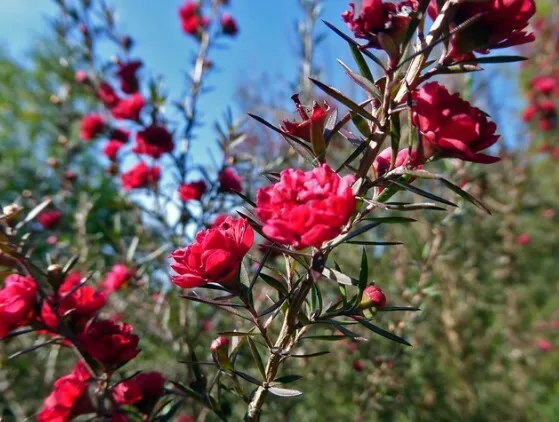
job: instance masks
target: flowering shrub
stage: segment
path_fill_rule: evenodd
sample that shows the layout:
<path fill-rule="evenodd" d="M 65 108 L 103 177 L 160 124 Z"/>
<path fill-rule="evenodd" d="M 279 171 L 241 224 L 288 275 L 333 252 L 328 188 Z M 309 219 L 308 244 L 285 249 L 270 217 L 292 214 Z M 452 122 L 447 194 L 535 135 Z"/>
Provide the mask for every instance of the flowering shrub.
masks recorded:
<path fill-rule="evenodd" d="M 43 344 L 24 350 L 22 354 L 53 345 L 75 353 L 77 364 L 71 373 L 56 380 L 38 419 L 65 421 L 84 414 L 100 420 L 175 420 L 183 410 L 226 419 L 259 421 L 269 394 L 284 398 L 300 396 L 303 392 L 288 385 L 305 377 L 283 372 L 295 358 L 315 359 L 326 353 L 315 350 L 321 340 L 344 340 L 355 349 L 366 339 L 362 333 L 402 347 L 411 345 L 402 332 L 385 325 L 382 313 L 412 314 L 419 310 L 408 294 L 403 304 L 387 299 L 384 285 L 370 279 L 367 247 L 397 244 L 389 238 L 373 241 L 368 237 L 376 227 L 416 221 L 399 213 L 422 210 L 428 212 L 456 206 L 447 193 L 487 211 L 487 206 L 450 179 L 449 158 L 460 167 L 466 162 L 493 164 L 500 158 L 486 152 L 498 141 L 497 125 L 484 113 L 431 77 L 481 70 L 480 63 L 518 61 L 517 56 L 475 58 L 474 54 L 529 42 L 535 38 L 526 32 L 535 8 L 533 0 L 494 2 L 483 5 L 462 2 L 364 1 L 359 13 L 353 4 L 341 17 L 357 40 L 328 22 L 327 26 L 349 45 L 358 71 L 343 63 L 347 75 L 367 96 L 361 102 L 312 77 L 311 83 L 329 99 L 304 106 L 296 93 L 293 97 L 300 120 L 282 119 L 276 123 L 252 116 L 288 144 L 296 158 L 283 167 L 269 167 L 254 186 L 234 148 L 246 139 L 230 115 L 217 127 L 222 155 L 214 168 L 193 164 L 189 148 L 199 122 L 198 102 L 212 67 L 207 56 L 216 41 L 240 32 L 235 18 L 224 11 L 225 2 L 185 2 L 179 9 L 180 26 L 196 49 L 187 98 L 174 102 L 183 121 L 175 126 L 165 114 L 165 105 L 172 104 L 156 82 L 143 80 L 142 70 L 149 64 L 132 57 L 133 39 L 119 35 L 112 14 L 104 2 L 86 1 L 77 13 L 62 0 L 57 2 L 64 20 L 70 22 L 62 34 L 79 33 L 86 52 L 79 64 L 89 63 L 90 71 L 75 68 L 70 79 L 82 89 L 89 108 L 76 125 L 82 142 L 64 163 L 64 194 L 55 198 L 65 206 L 77 178 L 68 173 L 74 155 L 85 154 L 99 142 L 108 162 L 103 182 L 119 184 L 125 200 L 117 205 L 139 215 L 121 236 L 124 217 L 104 226 L 106 215 L 87 221 L 88 206 L 71 213 L 79 230 L 72 235 L 80 245 L 77 255 L 62 242 L 45 264 L 28 246 L 34 219 L 46 230 L 62 226 L 60 235 L 72 224 L 60 211 L 47 210 L 53 200 L 48 197 L 26 212 L 16 207 L 4 209 L 1 220 L 2 252 L 14 274 L 5 279 L 0 295 L 0 337 L 47 336 Z M 151 336 L 161 358 L 180 362 L 184 369 L 166 373 L 152 371 L 124 374 L 140 366 L 142 346 Z M 118 44 L 119 56 L 112 62 L 96 63 L 96 34 L 104 32 Z M 107 242 L 96 253 L 107 257 L 100 265 L 89 267 L 88 224 L 98 223 L 96 236 L 103 235 Z M 208 361 L 199 357 L 201 328 L 192 336 L 188 324 L 212 330 L 222 312 L 216 339 L 202 346 Z M 356 245 L 363 248 L 358 268 L 342 269 L 338 260 Z M 146 319 L 164 307 L 167 313 L 137 330 L 130 320 L 139 312 Z M 366 372 L 368 363 L 353 357 L 347 360 L 355 372 Z M 212 312 L 204 322 L 191 318 L 194 309 Z M 540 93 L 550 96 L 550 82 L 536 82 Z M 423 179 L 439 181 L 443 189 L 434 193 Z M 157 248 L 141 249 L 144 239 L 156 239 Z M 431 172 L 436 161 L 444 162 L 442 174 Z M 407 200 L 412 193 L 431 202 Z M 128 293 L 144 288 L 141 298 Z M 60 244 L 57 238 L 44 242 L 49 246 Z M 381 360 L 384 367 L 391 368 L 391 359 Z M 98 268 L 111 268 L 99 278 Z M 333 148 L 338 141 L 345 142 L 345 148 Z M 356 134 L 346 129 L 352 121 Z M 391 200 L 404 195 L 407 202 Z M 439 55 L 434 47 L 445 44 Z M 170 328 L 171 319 L 179 328 Z"/>

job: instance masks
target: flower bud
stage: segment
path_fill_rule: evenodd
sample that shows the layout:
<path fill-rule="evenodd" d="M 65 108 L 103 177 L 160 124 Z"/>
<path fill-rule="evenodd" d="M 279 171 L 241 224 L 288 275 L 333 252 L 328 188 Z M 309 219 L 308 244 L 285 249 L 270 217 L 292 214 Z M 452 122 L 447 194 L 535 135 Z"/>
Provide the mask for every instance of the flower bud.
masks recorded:
<path fill-rule="evenodd" d="M 385 307 L 386 303 L 386 298 L 384 294 L 381 289 L 375 286 L 368 286 L 363 292 L 362 299 L 360 305 L 360 309 L 364 310 L 365 309 L 374 308 L 381 309 Z"/>
<path fill-rule="evenodd" d="M 229 359 L 228 352 L 229 344 L 230 342 L 228 338 L 223 336 L 220 336 L 214 339 L 210 345 L 210 349 L 215 359 L 221 367 L 226 368 L 231 367 L 231 363 Z"/>
<path fill-rule="evenodd" d="M 63 282 L 65 277 L 63 271 L 63 267 L 58 264 L 53 264 L 48 266 L 47 270 L 48 280 L 52 287 L 57 291 L 59 287 Z"/>

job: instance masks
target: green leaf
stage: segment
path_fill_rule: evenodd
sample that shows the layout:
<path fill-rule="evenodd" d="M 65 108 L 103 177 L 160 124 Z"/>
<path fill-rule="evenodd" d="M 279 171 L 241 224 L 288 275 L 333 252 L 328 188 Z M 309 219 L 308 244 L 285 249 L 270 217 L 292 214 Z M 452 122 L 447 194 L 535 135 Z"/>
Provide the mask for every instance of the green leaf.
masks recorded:
<path fill-rule="evenodd" d="M 382 94 L 378 88 L 374 83 L 374 82 L 365 77 L 354 72 L 342 61 L 338 59 L 338 61 L 342 66 L 346 72 L 349 77 L 358 85 L 366 91 L 366 92 L 379 101 L 382 101 Z"/>
<path fill-rule="evenodd" d="M 275 382 L 283 384 L 291 383 L 297 381 L 302 378 L 302 376 L 296 375 L 287 375 L 275 379 L 274 382 Z"/>
<path fill-rule="evenodd" d="M 433 194 L 416 187 L 402 180 L 392 180 L 392 182 L 398 186 L 411 192 L 427 198 L 450 206 L 457 207 L 457 205 L 452 202 Z"/>
<path fill-rule="evenodd" d="M 409 346 L 413 346 L 404 339 L 392 333 L 374 325 L 362 317 L 358 317 L 352 316 L 352 318 L 368 329 L 388 339 L 396 342 L 402 344 Z"/>
<path fill-rule="evenodd" d="M 396 306 L 386 306 L 383 308 L 378 310 L 383 312 L 400 311 L 418 311 L 421 309 L 416 307 Z"/>
<path fill-rule="evenodd" d="M 339 271 L 326 267 L 322 273 L 323 276 L 342 285 L 348 285 L 359 286 L 360 282 L 359 281 L 348 276 Z"/>
<path fill-rule="evenodd" d="M 343 242 L 347 244 L 352 244 L 366 246 L 391 246 L 402 245 L 403 243 L 404 242 L 392 241 L 361 241 L 357 240 L 355 241 L 351 241 Z"/>
<path fill-rule="evenodd" d="M 366 251 L 364 247 L 362 249 L 362 253 L 360 269 L 359 280 L 359 291 L 363 293 L 363 291 L 367 285 L 368 277 L 368 261 Z"/>
<path fill-rule="evenodd" d="M 273 277 L 269 275 L 264 273 L 260 273 L 259 275 L 268 285 L 276 290 L 278 290 L 282 295 L 287 296 L 288 294 L 287 287 L 278 280 Z"/>
<path fill-rule="evenodd" d="M 417 220 L 413 218 L 397 216 L 391 216 L 387 217 L 368 217 L 364 218 L 364 220 L 371 221 L 375 221 L 379 223 L 379 225 L 382 224 L 404 224 L 416 222 Z"/>
<path fill-rule="evenodd" d="M 362 76 L 366 78 L 370 82 L 374 83 L 374 79 L 372 74 L 366 61 L 363 56 L 361 50 L 354 44 L 350 42 L 350 48 L 354 59 L 357 65 Z"/>
<path fill-rule="evenodd" d="M 371 114 L 362 107 L 364 107 L 357 104 L 350 99 L 343 95 L 340 91 L 321 82 L 313 78 L 309 78 L 317 87 L 335 99 L 346 106 L 352 111 L 375 123 L 380 128 L 380 122 Z"/>
<path fill-rule="evenodd" d="M 527 57 L 513 55 L 501 55 L 503 56 L 498 56 L 476 57 L 475 59 L 467 60 L 462 61 L 454 63 L 454 65 L 462 65 L 475 64 L 473 65 L 482 64 L 507 63 L 529 60 Z"/>
<path fill-rule="evenodd" d="M 464 199 L 490 214 L 491 212 L 483 203 L 473 196 L 448 180 L 441 177 L 440 181 L 449 189 Z"/>
<path fill-rule="evenodd" d="M 316 335 L 314 336 L 306 336 L 301 338 L 301 340 L 310 340 L 329 341 L 337 341 L 346 339 L 346 335 Z"/>
<path fill-rule="evenodd" d="M 399 151 L 400 140 L 401 136 L 401 126 L 399 114 L 396 113 L 391 115 L 390 123 L 391 139 L 391 147 L 392 151 L 391 162 L 391 168 L 393 168 Z"/>
<path fill-rule="evenodd" d="M 264 379 L 266 378 L 266 374 L 264 365 L 261 357 L 256 347 L 256 345 L 253 340 L 249 337 L 247 337 L 248 344 L 252 355 L 257 367 L 261 374 Z"/>

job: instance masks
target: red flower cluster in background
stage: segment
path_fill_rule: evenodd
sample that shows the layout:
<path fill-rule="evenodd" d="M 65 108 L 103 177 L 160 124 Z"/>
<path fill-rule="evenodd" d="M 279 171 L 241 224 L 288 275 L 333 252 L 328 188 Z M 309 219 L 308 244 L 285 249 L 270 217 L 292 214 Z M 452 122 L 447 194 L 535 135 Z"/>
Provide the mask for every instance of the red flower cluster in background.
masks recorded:
<path fill-rule="evenodd" d="M 298 250 L 311 246 L 320 248 L 324 242 L 331 240 L 340 234 L 343 226 L 347 223 L 354 211 L 356 204 L 355 195 L 352 190 L 353 176 L 346 176 L 342 178 L 325 164 L 313 170 L 306 172 L 291 169 L 283 170 L 280 175 L 280 182 L 259 190 L 257 194 L 256 213 L 262 221 L 264 234 L 274 241 L 283 245 L 294 245 Z"/>
<path fill-rule="evenodd" d="M 57 210 L 45 210 L 38 216 L 37 220 L 42 227 L 46 229 L 51 229 L 55 227 L 59 224 L 62 219 L 62 213 Z"/>
<path fill-rule="evenodd" d="M 159 398 L 163 396 L 164 392 L 164 385 L 167 379 L 158 372 L 146 372 L 141 373 L 130 379 L 124 381 L 116 385 L 113 389 L 112 397 L 117 404 L 122 405 L 133 405 L 143 413 L 149 415 Z"/>
<path fill-rule="evenodd" d="M 112 267 L 110 271 L 106 276 L 103 282 L 102 281 L 102 286 L 105 292 L 110 293 L 116 291 L 125 287 L 128 282 L 134 278 L 135 274 L 134 270 L 129 268 L 123 264 L 117 264 Z"/>
<path fill-rule="evenodd" d="M 199 7 L 197 3 L 192 1 L 187 1 L 179 10 L 179 16 L 181 21 L 181 25 L 184 32 L 190 35 L 198 35 L 200 30 L 204 28 L 208 25 L 209 21 L 207 18 L 202 15 Z"/>
<path fill-rule="evenodd" d="M 122 187 L 127 190 L 146 187 L 150 185 L 158 182 L 161 176 L 160 168 L 158 166 L 148 167 L 146 163 L 141 162 L 127 172 L 121 174 Z"/>
<path fill-rule="evenodd" d="M 556 103 L 559 92 L 559 75 L 551 75 L 549 76 L 537 76 L 530 82 L 529 99 L 529 104 L 523 113 L 523 120 L 527 122 L 531 122 L 537 119 L 537 123 L 540 130 L 545 131 L 551 131 L 557 128 L 558 118 L 558 111 Z"/>
<path fill-rule="evenodd" d="M 178 192 L 180 200 L 185 202 L 192 200 L 200 200 L 207 189 L 207 184 L 202 180 L 197 181 L 183 184 L 179 187 Z"/>

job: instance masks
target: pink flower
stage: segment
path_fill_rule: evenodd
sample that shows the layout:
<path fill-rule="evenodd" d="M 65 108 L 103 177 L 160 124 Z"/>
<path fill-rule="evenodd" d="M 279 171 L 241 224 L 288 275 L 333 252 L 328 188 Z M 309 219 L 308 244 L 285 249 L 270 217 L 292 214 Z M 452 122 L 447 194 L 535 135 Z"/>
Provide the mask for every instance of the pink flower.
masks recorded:
<path fill-rule="evenodd" d="M 135 275 L 135 271 L 122 264 L 117 264 L 112 267 L 110 271 L 105 278 L 102 284 L 104 292 L 111 293 L 124 287 Z"/>
<path fill-rule="evenodd" d="M 71 421 L 74 417 L 94 411 L 87 393 L 89 380 L 91 376 L 84 365 L 80 360 L 74 368 L 71 373 L 56 380 L 54 384 L 54 388 L 51 394 L 45 399 L 43 408 L 37 417 L 39 422 L 58 422 Z"/>
<path fill-rule="evenodd" d="M 86 71 L 82 70 L 77 70 L 75 73 L 74 78 L 76 82 L 83 84 L 87 83 L 90 79 L 88 74 Z"/>
<path fill-rule="evenodd" d="M 145 104 L 145 101 L 143 97 L 140 93 L 135 93 L 129 97 L 121 100 L 115 105 L 111 109 L 111 113 L 115 119 L 122 119 L 138 121 L 140 116 L 141 111 Z"/>
<path fill-rule="evenodd" d="M 543 339 L 537 339 L 536 342 L 536 346 L 538 349 L 539 350 L 543 352 L 550 352 L 552 349 L 553 351 L 553 345 L 549 340 Z"/>
<path fill-rule="evenodd" d="M 231 167 L 227 167 L 220 172 L 219 176 L 220 190 L 227 192 L 242 192 L 242 180 L 235 170 L 235 169 Z"/>
<path fill-rule="evenodd" d="M 236 22 L 234 18 L 229 14 L 223 14 L 221 17 L 220 21 L 222 28 L 223 33 L 227 35 L 233 36 L 237 35 L 238 31 L 238 27 Z"/>
<path fill-rule="evenodd" d="M 343 227 L 349 220 L 355 209 L 356 201 L 351 186 L 354 180 L 353 176 L 346 176 L 342 178 L 327 165 L 323 165 L 308 172 L 290 169 L 283 170 L 280 175 L 280 181 L 273 185 L 260 189 L 257 194 L 256 213 L 263 223 L 263 231 L 271 240 L 284 245 L 294 245 L 298 250 L 311 246 L 318 248 L 325 242 L 334 238 L 340 234 Z"/>
<path fill-rule="evenodd" d="M 473 107 L 466 101 L 460 98 L 459 94 L 450 94 L 446 88 L 436 82 L 425 84 L 420 90 L 413 92 L 412 97 L 416 104 L 413 109 L 412 122 L 419 130 L 422 136 L 422 156 L 417 158 L 422 161 L 434 155 L 439 155 L 443 157 L 457 158 L 466 161 L 488 164 L 497 162 L 501 159 L 479 152 L 495 144 L 500 137 L 495 134 L 496 124 L 488 121 L 486 115 L 480 109 Z"/>
<path fill-rule="evenodd" d="M 201 15 L 199 7 L 195 2 L 191 1 L 187 1 L 179 10 L 179 16 L 181 21 L 181 25 L 184 32 L 191 35 L 197 35 L 199 32 L 201 30 L 207 26 L 209 22 L 207 18 Z"/>
<path fill-rule="evenodd" d="M 373 167 L 377 176 L 380 177 L 387 173 L 390 169 L 391 162 L 392 156 L 392 148 L 386 148 L 377 156 L 373 164 Z M 414 167 L 421 168 L 418 165 L 415 152 L 412 151 L 411 158 L 410 157 L 409 150 L 410 149 L 406 148 L 399 151 L 396 157 L 394 165 L 394 169 L 404 166 Z"/>
<path fill-rule="evenodd" d="M 355 37 L 368 40 L 366 47 L 381 49 L 378 37 L 381 33 L 391 38 L 395 44 L 398 44 L 408 25 L 411 19 L 411 15 L 417 10 L 418 4 L 417 0 L 400 1 L 396 3 L 383 2 L 383 0 L 364 0 L 362 6 L 360 13 L 356 16 L 354 3 L 350 3 L 350 9 L 342 14 L 342 18 L 346 23 L 349 29 L 354 33 Z"/>
<path fill-rule="evenodd" d="M 536 76 L 531 82 L 531 88 L 537 92 L 544 94 L 550 94 L 554 91 L 558 84 L 556 78 L 543 76 Z"/>
<path fill-rule="evenodd" d="M 195 242 L 184 248 L 176 250 L 169 257 L 174 260 L 170 267 L 178 273 L 172 279 L 175 284 L 183 288 L 201 287 L 210 282 L 227 285 L 235 282 L 238 275 L 239 267 L 243 258 L 252 246 L 254 239 L 254 232 L 246 219 L 236 219 L 228 216 L 221 224 L 212 227 L 197 234 Z"/>
<path fill-rule="evenodd" d="M 165 153 L 168 153 L 172 152 L 174 148 L 174 144 L 172 136 L 164 126 L 152 125 L 141 131 L 136 134 L 136 144 L 133 149 L 133 152 L 140 154 L 145 154 L 154 158 L 158 158 Z"/>
<path fill-rule="evenodd" d="M 7 276 L 4 282 L 4 288 L 0 290 L 0 339 L 4 337 L 16 328 L 26 325 L 33 318 L 35 311 L 37 287 L 36 283 L 32 278 L 22 276 L 15 274 Z"/>
<path fill-rule="evenodd" d="M 522 233 L 516 237 L 516 243 L 522 246 L 524 246 L 528 245 L 531 241 L 531 237 L 530 235 L 526 233 Z"/>
<path fill-rule="evenodd" d="M 316 102 L 313 103 L 311 115 L 299 101 L 298 95 L 293 95 L 293 99 L 296 105 L 296 108 L 302 120 L 300 123 L 284 120 L 281 125 L 282 130 L 290 135 L 298 137 L 310 143 L 312 134 L 319 136 L 323 136 L 324 127 L 331 110 L 330 106 L 325 101 L 323 107 Z"/>
<path fill-rule="evenodd" d="M 205 182 L 202 180 L 193 182 L 185 183 L 180 186 L 178 190 L 179 198 L 184 202 L 192 200 L 200 200 L 203 195 L 206 191 L 207 187 Z"/>
<path fill-rule="evenodd" d="M 105 127 L 105 120 L 103 116 L 99 114 L 90 114 L 84 116 L 81 121 L 80 128 L 80 135 L 82 139 L 88 141 L 94 138 L 99 135 L 104 131 Z"/>
<path fill-rule="evenodd" d="M 383 309 L 386 304 L 386 297 L 380 288 L 373 286 L 369 286 L 364 289 L 362 299 L 360 305 L 360 309 L 367 309 L 372 308 Z"/>
<path fill-rule="evenodd" d="M 458 7 L 451 26 L 455 27 L 483 12 L 479 20 L 464 30 L 459 32 L 452 38 L 451 49 L 459 53 L 467 53 L 475 50 L 481 53 L 486 53 L 491 49 L 505 48 L 534 41 L 535 37 L 533 33 L 526 32 L 530 18 L 535 14 L 536 8 L 534 0 L 491 0 L 480 2 L 463 2 Z M 438 14 L 437 0 L 431 0 L 428 11 L 433 20 Z M 450 55 L 455 54 L 451 51 Z"/>
<path fill-rule="evenodd" d="M 46 210 L 41 213 L 37 218 L 37 220 L 41 226 L 46 229 L 51 229 L 57 226 L 60 222 L 62 218 L 62 213 L 57 210 Z"/>
<path fill-rule="evenodd" d="M 129 94 L 136 93 L 139 89 L 139 81 L 136 73 L 142 65 L 142 61 L 131 61 L 126 63 L 118 63 L 119 71 L 118 69 L 117 75 L 121 82 L 121 89 L 124 93 Z"/>
<path fill-rule="evenodd" d="M 158 166 L 149 167 L 143 162 L 141 162 L 127 172 L 121 174 L 121 182 L 124 189 L 129 190 L 146 187 L 159 181 L 161 174 Z"/>

